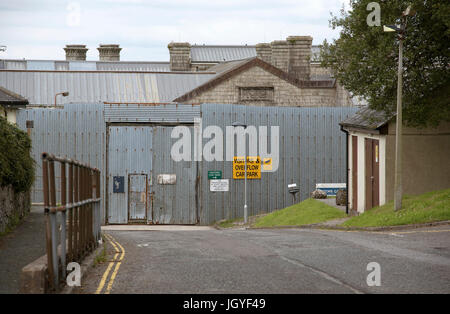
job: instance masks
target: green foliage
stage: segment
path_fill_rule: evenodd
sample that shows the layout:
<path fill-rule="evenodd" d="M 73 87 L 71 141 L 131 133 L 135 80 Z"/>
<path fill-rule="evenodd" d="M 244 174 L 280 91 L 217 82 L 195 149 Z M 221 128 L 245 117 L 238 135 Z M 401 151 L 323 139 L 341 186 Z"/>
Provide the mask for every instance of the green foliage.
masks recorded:
<path fill-rule="evenodd" d="M 32 186 L 34 179 L 34 161 L 30 155 L 31 149 L 31 140 L 27 134 L 13 125 L 7 122 L 5 118 L 0 117 L 0 186 L 6 186 L 11 185 L 16 192 L 28 191 Z"/>
<path fill-rule="evenodd" d="M 323 222 L 333 219 L 343 218 L 347 215 L 338 209 L 316 200 L 312 199 L 308 199 L 304 201 L 274 212 L 258 219 L 254 226 L 259 227 L 289 226 L 300 225 L 304 225 Z"/>
<path fill-rule="evenodd" d="M 322 65 L 331 69 L 336 77 L 346 89 L 355 95 L 362 96 L 367 99 L 372 109 L 382 110 L 389 114 L 396 111 L 397 76 L 398 62 L 398 39 L 395 33 L 383 32 L 383 25 L 399 24 L 399 18 L 410 3 L 416 12 L 415 16 L 407 17 L 406 36 L 403 55 L 403 118 L 408 126 L 418 126 L 436 125 L 441 121 L 450 121 L 450 73 L 449 69 L 450 59 L 450 1 L 446 0 L 391 0 L 377 1 L 381 9 L 381 26 L 368 26 L 367 17 L 370 12 L 366 8 L 370 0 L 351 0 L 350 5 L 352 10 L 346 11 L 342 9 L 339 16 L 331 16 L 330 25 L 333 29 L 340 29 L 340 37 L 331 43 L 325 41 L 321 51 Z"/>
<path fill-rule="evenodd" d="M 398 211 L 394 211 L 394 206 L 393 202 L 369 210 L 358 216 L 354 216 L 342 224 L 342 226 L 351 227 L 368 227 L 387 226 L 424 223 L 436 221 L 450 220 L 450 189 L 432 192 L 416 196 L 404 196 L 402 203 L 402 209 Z"/>

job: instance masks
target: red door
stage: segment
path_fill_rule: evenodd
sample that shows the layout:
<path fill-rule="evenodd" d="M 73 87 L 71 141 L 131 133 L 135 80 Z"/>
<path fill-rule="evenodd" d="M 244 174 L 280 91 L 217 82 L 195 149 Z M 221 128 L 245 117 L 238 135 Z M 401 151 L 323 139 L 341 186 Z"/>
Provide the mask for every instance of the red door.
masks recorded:
<path fill-rule="evenodd" d="M 365 194 L 366 198 L 365 205 L 365 211 L 379 205 L 379 141 L 374 139 L 365 138 Z"/>
<path fill-rule="evenodd" d="M 358 183 L 357 180 L 357 165 L 358 167 L 357 158 L 358 154 L 357 153 L 357 136 L 352 136 L 352 210 L 357 211 L 357 199 L 358 201 L 357 192 Z"/>

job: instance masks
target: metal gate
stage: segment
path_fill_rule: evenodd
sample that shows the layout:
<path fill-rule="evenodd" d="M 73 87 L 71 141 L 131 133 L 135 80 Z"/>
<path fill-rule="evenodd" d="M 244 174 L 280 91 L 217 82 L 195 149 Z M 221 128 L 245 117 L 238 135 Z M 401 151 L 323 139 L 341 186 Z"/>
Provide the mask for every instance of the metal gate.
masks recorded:
<path fill-rule="evenodd" d="M 196 184 L 197 172 L 197 165 L 195 161 L 189 162 L 174 162 L 171 157 L 172 140 L 171 135 L 174 126 L 154 125 L 128 125 L 110 124 L 107 131 L 108 203 L 108 223 L 113 224 L 136 223 L 163 224 L 197 224 Z M 193 126 L 189 126 L 192 132 Z"/>
<path fill-rule="evenodd" d="M 147 174 L 129 174 L 128 179 L 129 184 L 128 199 L 128 220 L 136 222 L 146 222 L 147 214 Z"/>

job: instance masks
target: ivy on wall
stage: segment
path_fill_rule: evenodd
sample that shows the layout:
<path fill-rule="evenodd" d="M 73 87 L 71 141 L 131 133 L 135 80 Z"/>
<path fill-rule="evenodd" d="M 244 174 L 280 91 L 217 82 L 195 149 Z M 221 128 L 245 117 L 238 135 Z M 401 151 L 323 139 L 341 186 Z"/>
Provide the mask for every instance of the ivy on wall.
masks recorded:
<path fill-rule="evenodd" d="M 10 123 L 4 118 L 0 116 L 0 187 L 11 185 L 16 193 L 30 190 L 34 180 L 35 163 L 31 156 L 31 140 L 27 134 L 27 133 L 21 130 L 14 125 Z"/>

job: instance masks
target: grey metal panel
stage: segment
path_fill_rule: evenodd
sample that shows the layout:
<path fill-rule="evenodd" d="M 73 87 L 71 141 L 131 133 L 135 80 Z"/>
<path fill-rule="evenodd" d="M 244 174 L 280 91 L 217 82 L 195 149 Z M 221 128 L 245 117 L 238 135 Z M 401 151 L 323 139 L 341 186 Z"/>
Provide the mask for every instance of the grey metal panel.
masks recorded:
<path fill-rule="evenodd" d="M 248 203 L 250 215 L 260 214 L 283 208 L 292 204 L 292 197 L 287 190 L 287 184 L 296 182 L 300 187 L 300 199 L 303 200 L 309 197 L 309 193 L 314 190 L 316 183 L 323 182 L 329 183 L 336 182 L 345 182 L 346 176 L 345 168 L 346 144 L 345 134 L 340 131 L 339 122 L 354 114 L 359 109 L 346 107 L 326 107 L 308 108 L 286 107 L 259 107 L 235 105 L 213 104 L 202 104 L 202 129 L 210 125 L 216 125 L 222 128 L 225 142 L 225 128 L 235 121 L 239 121 L 254 126 L 268 126 L 268 132 L 270 136 L 270 126 L 280 126 L 280 163 L 277 171 L 272 173 L 262 173 L 262 180 L 248 180 Z M 202 209 L 200 217 L 200 224 L 209 224 L 222 219 L 231 219 L 243 216 L 244 194 L 244 180 L 232 180 L 232 161 L 219 162 L 215 161 L 210 162 L 202 161 Z M 208 170 L 222 170 L 224 179 L 230 179 L 230 192 L 209 192 L 209 181 L 207 177 Z M 226 152 L 224 148 L 224 161 Z"/>
<path fill-rule="evenodd" d="M 189 73 L 161 73 L 139 72 L 79 72 L 45 71 L 41 72 L 31 71 L 14 71 L 0 70 L 0 85 L 28 99 L 31 105 L 53 105 L 55 94 L 62 91 L 69 91 L 69 97 L 58 97 L 58 104 L 75 103 L 118 102 L 141 103 L 151 103 L 168 102 L 202 84 L 216 74 Z"/>
<path fill-rule="evenodd" d="M 26 69 L 29 70 L 54 70 L 55 68 L 55 62 L 53 61 L 45 61 L 33 60 L 30 60 L 26 61 Z"/>
<path fill-rule="evenodd" d="M 31 192 L 32 202 L 39 203 L 43 202 L 41 158 L 42 152 L 48 152 L 57 155 L 82 161 L 102 170 L 101 186 L 104 187 L 104 172 L 103 172 L 105 144 L 105 125 L 103 117 L 103 106 L 96 104 L 78 104 L 74 105 L 67 105 L 62 109 L 35 108 L 31 109 L 22 109 L 17 112 L 17 124 L 19 128 L 26 131 L 26 121 L 30 120 L 34 121 L 34 128 L 30 129 L 30 133 L 32 141 L 32 156 L 36 163 L 36 178 Z M 57 182 L 59 186 L 59 167 L 55 169 L 57 174 Z M 101 190 L 101 197 L 105 196 L 103 187 Z M 59 201 L 60 196 L 58 192 L 57 196 Z M 104 211 L 103 201 L 101 207 Z"/>
<path fill-rule="evenodd" d="M 153 132 L 153 128 L 148 126 L 109 126 L 108 157 L 108 168 L 107 172 L 108 180 L 108 222 L 113 224 L 128 223 L 128 207 L 129 175 L 138 174 L 147 175 L 147 178 L 151 178 L 152 168 Z M 112 184 L 114 176 L 124 176 L 124 193 L 114 193 Z M 147 211 L 147 215 L 148 219 L 152 220 L 151 211 Z M 150 204 L 148 197 L 147 204 Z"/>
<path fill-rule="evenodd" d="M 128 62 L 124 61 L 116 62 L 102 62 L 100 61 L 95 64 L 97 64 L 97 70 L 106 71 L 127 71 L 160 72 L 170 72 L 170 62 Z"/>
<path fill-rule="evenodd" d="M 219 62 L 237 60 L 244 59 L 256 56 L 256 50 L 255 46 L 197 46 L 195 45 L 191 47 L 191 56 L 192 62 Z"/>
<path fill-rule="evenodd" d="M 192 224 L 197 222 L 195 190 L 196 170 L 196 165 L 195 161 L 187 162 L 174 162 L 171 157 L 171 147 L 175 140 L 171 139 L 171 133 L 174 127 L 149 125 L 137 126 L 118 126 L 110 125 L 109 130 L 108 157 L 108 176 L 109 180 L 108 195 L 108 223 L 128 223 L 129 183 L 128 176 L 134 174 L 143 174 L 148 176 L 147 203 L 147 217 L 148 223 L 163 224 Z M 125 188 L 123 193 L 113 193 L 112 181 L 114 176 L 124 176 Z M 176 184 L 158 184 L 158 176 L 162 174 L 172 174 L 176 176 Z"/>
<path fill-rule="evenodd" d="M 200 116 L 200 105 L 172 104 L 152 105 L 130 104 L 104 104 L 105 112 L 105 122 L 138 122 L 161 123 L 193 123 L 195 118 Z"/>
<path fill-rule="evenodd" d="M 197 223 L 197 217 L 196 190 L 195 186 L 197 170 L 195 161 L 185 161 L 175 162 L 171 157 L 171 150 L 173 143 L 178 139 L 171 139 L 171 133 L 175 127 L 161 126 L 154 126 L 153 173 L 152 184 L 153 200 L 153 207 L 154 223 L 167 224 L 193 224 Z M 159 184 L 157 178 L 159 174 L 176 174 L 176 184 Z M 189 126 L 191 137 L 191 141 L 193 144 L 193 126 Z"/>
<path fill-rule="evenodd" d="M 24 60 L 4 60 L 5 62 L 5 69 L 10 70 L 25 70 L 27 65 L 26 61 Z"/>

